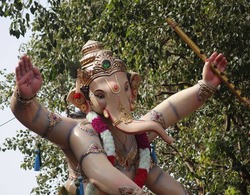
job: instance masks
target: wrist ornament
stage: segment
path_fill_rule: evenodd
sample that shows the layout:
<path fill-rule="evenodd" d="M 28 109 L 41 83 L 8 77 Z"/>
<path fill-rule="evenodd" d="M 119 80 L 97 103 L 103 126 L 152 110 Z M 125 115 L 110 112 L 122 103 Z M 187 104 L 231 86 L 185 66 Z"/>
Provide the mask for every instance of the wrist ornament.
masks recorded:
<path fill-rule="evenodd" d="M 199 80 L 198 83 L 200 86 L 197 97 L 198 97 L 198 100 L 201 101 L 205 102 L 206 101 L 216 92 L 216 88 L 213 88 L 207 84 L 202 80 Z"/>
<path fill-rule="evenodd" d="M 18 89 L 16 86 L 14 93 L 14 97 L 16 98 L 17 102 L 25 106 L 27 106 L 28 105 L 36 99 L 36 95 L 35 94 L 32 98 L 26 99 L 21 97 L 18 91 Z"/>

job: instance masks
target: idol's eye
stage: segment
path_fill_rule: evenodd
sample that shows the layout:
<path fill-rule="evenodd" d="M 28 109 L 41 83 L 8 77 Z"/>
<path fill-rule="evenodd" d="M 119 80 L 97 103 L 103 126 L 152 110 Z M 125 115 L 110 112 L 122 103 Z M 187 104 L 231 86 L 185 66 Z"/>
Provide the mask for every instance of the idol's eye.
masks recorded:
<path fill-rule="evenodd" d="M 125 89 L 124 87 L 125 91 L 127 91 L 129 90 L 129 84 L 127 82 L 125 85 Z"/>
<path fill-rule="evenodd" d="M 105 98 L 104 94 L 99 92 L 100 93 L 95 93 L 95 96 L 100 99 L 104 99 Z"/>

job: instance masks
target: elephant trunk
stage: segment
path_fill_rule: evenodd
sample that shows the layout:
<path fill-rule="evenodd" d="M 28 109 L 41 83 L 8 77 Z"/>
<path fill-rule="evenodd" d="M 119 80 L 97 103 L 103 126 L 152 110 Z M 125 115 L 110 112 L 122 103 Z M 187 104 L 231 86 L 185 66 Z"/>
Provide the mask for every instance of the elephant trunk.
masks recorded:
<path fill-rule="evenodd" d="M 152 131 L 158 134 L 166 143 L 171 144 L 174 140 L 173 138 L 166 134 L 165 129 L 158 123 L 154 121 L 148 120 L 133 120 L 130 111 L 125 112 L 127 111 L 124 109 L 120 109 L 116 110 L 113 109 L 108 111 L 107 109 L 106 109 L 113 124 L 113 126 L 117 127 L 119 130 L 129 134 L 137 134 L 144 133 Z"/>
<path fill-rule="evenodd" d="M 122 122 L 116 125 L 117 128 L 122 131 L 129 134 L 138 134 L 147 132 L 152 131 L 157 133 L 166 143 L 171 144 L 174 140 L 173 138 L 168 135 L 167 134 L 160 124 L 157 124 L 159 123 L 152 121 L 138 120 L 134 120 L 130 123 L 128 123 L 126 124 Z"/>

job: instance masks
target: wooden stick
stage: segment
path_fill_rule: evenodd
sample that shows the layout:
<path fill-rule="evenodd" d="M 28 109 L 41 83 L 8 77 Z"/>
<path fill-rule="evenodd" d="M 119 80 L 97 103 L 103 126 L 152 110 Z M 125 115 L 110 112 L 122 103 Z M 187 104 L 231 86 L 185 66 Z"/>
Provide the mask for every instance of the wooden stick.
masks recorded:
<path fill-rule="evenodd" d="M 236 88 L 234 84 L 230 82 L 225 73 L 221 72 L 217 67 L 217 66 L 213 64 L 211 67 L 211 71 L 212 70 L 214 74 L 216 74 L 225 85 L 229 88 L 232 93 L 236 95 L 236 97 L 250 109 L 250 100 L 243 96 L 240 90 Z M 207 57 L 206 56 L 202 51 L 187 35 L 178 25 L 178 24 L 171 19 L 172 18 L 167 18 L 167 22 L 178 35 L 182 38 L 197 55 L 205 62 Z"/>

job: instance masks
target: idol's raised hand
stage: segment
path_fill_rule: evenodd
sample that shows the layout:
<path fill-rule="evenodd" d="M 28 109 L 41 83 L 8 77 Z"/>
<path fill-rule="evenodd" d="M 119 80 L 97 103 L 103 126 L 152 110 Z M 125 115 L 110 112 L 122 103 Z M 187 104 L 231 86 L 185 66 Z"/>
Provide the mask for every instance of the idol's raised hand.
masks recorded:
<path fill-rule="evenodd" d="M 29 57 L 25 55 L 26 56 L 22 56 L 15 71 L 16 75 L 16 83 L 18 90 L 19 95 L 24 99 L 29 99 L 35 96 L 38 91 L 40 90 L 42 83 L 42 77 L 40 71 L 39 72 L 38 68 L 34 67 L 33 66 Z"/>
<path fill-rule="evenodd" d="M 205 83 L 214 88 L 216 88 L 221 82 L 219 78 L 212 72 L 211 67 L 212 64 L 216 65 L 221 72 L 224 72 L 226 69 L 227 65 L 227 61 L 223 54 L 217 54 L 217 52 L 214 52 L 206 62 L 204 67 L 203 70 L 203 79 Z"/>

